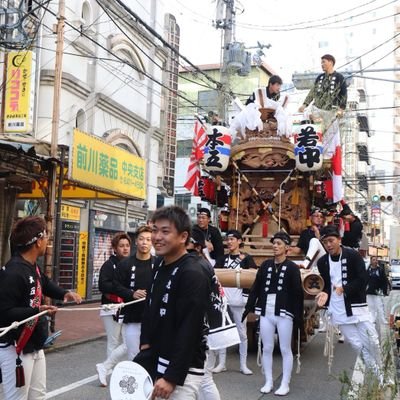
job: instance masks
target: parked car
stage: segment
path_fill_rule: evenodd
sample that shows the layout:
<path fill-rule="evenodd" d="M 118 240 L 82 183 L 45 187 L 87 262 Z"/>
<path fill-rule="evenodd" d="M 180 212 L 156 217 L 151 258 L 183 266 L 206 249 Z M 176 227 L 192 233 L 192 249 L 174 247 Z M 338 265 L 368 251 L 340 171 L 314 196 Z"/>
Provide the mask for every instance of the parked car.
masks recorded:
<path fill-rule="evenodd" d="M 391 265 L 390 268 L 391 283 L 392 289 L 400 289 L 400 265 Z"/>

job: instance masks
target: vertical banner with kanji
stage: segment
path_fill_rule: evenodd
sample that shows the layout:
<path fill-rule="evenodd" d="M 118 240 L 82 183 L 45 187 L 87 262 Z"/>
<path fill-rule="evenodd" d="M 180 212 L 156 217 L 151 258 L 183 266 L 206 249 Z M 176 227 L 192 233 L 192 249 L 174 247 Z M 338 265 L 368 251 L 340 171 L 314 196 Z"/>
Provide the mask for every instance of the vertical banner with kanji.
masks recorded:
<path fill-rule="evenodd" d="M 79 235 L 78 263 L 77 274 L 77 291 L 80 296 L 86 297 L 87 275 L 87 270 L 88 248 L 88 232 L 80 232 Z"/>
<path fill-rule="evenodd" d="M 323 160 L 322 133 L 320 125 L 306 124 L 295 126 L 294 133 L 295 148 L 294 150 L 296 162 L 296 168 L 300 171 L 306 172 L 309 171 L 316 171 L 322 168 Z"/>
<path fill-rule="evenodd" d="M 35 74 L 35 68 L 33 60 L 33 55 L 31 51 L 11 51 L 7 57 L 7 72 L 5 90 L 4 125 L 4 132 L 15 132 L 24 133 L 32 131 L 34 90 Z"/>

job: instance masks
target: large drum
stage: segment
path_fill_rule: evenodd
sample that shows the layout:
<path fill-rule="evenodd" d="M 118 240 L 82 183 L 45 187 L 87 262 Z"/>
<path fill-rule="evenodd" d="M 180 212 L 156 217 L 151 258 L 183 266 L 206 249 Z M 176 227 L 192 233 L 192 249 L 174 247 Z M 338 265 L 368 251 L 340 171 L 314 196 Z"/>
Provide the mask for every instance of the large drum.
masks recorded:
<path fill-rule="evenodd" d="M 238 288 L 247 289 L 251 288 L 254 282 L 256 277 L 257 271 L 256 269 L 239 269 L 215 268 L 214 271 L 217 276 L 219 281 L 223 287 L 234 287 Z"/>
<path fill-rule="evenodd" d="M 303 288 L 304 292 L 312 296 L 319 294 L 323 290 L 324 286 L 324 281 L 320 274 L 319 274 L 318 270 L 314 268 L 310 270 L 305 269 L 301 269 L 301 276 Z"/>

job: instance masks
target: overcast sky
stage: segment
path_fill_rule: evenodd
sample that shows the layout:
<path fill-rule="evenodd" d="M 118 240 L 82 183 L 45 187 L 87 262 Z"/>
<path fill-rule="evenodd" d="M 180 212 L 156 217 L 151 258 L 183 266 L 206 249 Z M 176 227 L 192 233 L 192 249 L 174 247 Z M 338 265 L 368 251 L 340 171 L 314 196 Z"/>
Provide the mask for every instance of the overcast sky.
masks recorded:
<path fill-rule="evenodd" d="M 309 0 L 298 1 L 293 0 L 236 0 L 236 29 L 235 36 L 237 41 L 244 42 L 246 46 L 255 46 L 258 41 L 264 44 L 271 44 L 271 49 L 264 49 L 265 55 L 264 60 L 274 68 L 285 80 L 289 80 L 293 71 L 320 71 L 319 58 L 310 57 L 310 54 L 329 53 L 336 55 L 338 67 L 345 64 L 345 54 L 350 44 L 354 48 L 351 55 L 355 57 L 372 48 L 374 43 L 366 43 L 364 32 L 378 31 L 376 37 L 393 22 L 394 17 L 384 18 L 394 14 L 395 6 L 400 1 L 386 0 L 373 0 L 357 1 L 339 0 L 333 1 Z M 216 17 L 216 1 L 206 0 L 162 0 L 163 4 L 169 8 L 176 17 L 181 29 L 181 53 L 197 64 L 220 62 L 221 31 L 212 27 L 212 22 Z M 392 44 L 382 46 L 369 56 L 375 59 L 393 49 Z M 380 64 L 393 66 L 393 57 L 387 57 Z M 327 38 L 330 45 L 319 52 L 320 46 Z"/>

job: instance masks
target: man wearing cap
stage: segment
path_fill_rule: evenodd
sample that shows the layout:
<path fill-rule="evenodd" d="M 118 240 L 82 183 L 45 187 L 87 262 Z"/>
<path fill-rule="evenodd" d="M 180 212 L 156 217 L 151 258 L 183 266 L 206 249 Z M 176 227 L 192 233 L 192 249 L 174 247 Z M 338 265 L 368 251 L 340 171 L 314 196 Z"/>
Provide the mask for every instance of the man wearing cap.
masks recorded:
<path fill-rule="evenodd" d="M 205 254 L 209 256 L 213 262 L 224 255 L 224 249 L 223 244 L 222 237 L 218 229 L 210 224 L 211 218 L 211 214 L 209 209 L 205 208 L 199 208 L 197 215 L 197 224 L 193 226 L 200 229 L 204 236 L 206 247 L 204 250 Z"/>
<path fill-rule="evenodd" d="M 228 288 L 224 287 L 224 292 L 227 298 L 227 302 L 233 318 L 238 330 L 240 339 L 239 349 L 240 359 L 240 371 L 247 376 L 253 373 L 247 366 L 247 353 L 248 345 L 246 321 L 241 320 L 247 298 L 247 293 L 243 293 L 243 289 L 235 288 Z M 242 243 L 242 236 L 240 232 L 236 230 L 229 230 L 226 234 L 226 240 L 229 253 L 225 256 L 218 258 L 215 267 L 220 268 L 237 269 L 244 268 L 242 269 L 256 268 L 256 264 L 251 256 L 240 251 L 240 247 Z M 226 371 L 226 349 L 219 350 L 219 363 L 212 371 L 216 373 Z"/>
<path fill-rule="evenodd" d="M 347 204 L 344 204 L 342 210 L 339 215 L 344 221 L 348 223 L 348 229 L 345 229 L 342 239 L 342 245 L 356 249 L 359 249 L 362 236 L 363 226 L 360 220 L 353 212 Z"/>
<path fill-rule="evenodd" d="M 279 343 L 283 361 L 282 366 L 283 370 L 281 384 L 274 395 L 283 396 L 288 394 L 293 364 L 293 356 L 291 347 L 293 327 L 294 323 L 299 327 L 301 323 L 303 314 L 303 292 L 300 271 L 295 263 L 287 259 L 287 254 L 291 241 L 290 235 L 282 231 L 275 234 L 271 240 L 273 247 L 274 259 L 264 261 L 259 268 L 255 281 L 250 291 L 243 318 L 250 312 L 254 312 L 260 316 L 260 333 L 263 345 L 263 352 L 262 361 L 265 377 L 265 385 L 259 390 L 263 393 L 271 393 L 273 386 L 273 379 L 272 368 L 275 332 L 278 331 Z"/>
<path fill-rule="evenodd" d="M 317 263 L 319 271 L 325 283 L 323 291 L 316 296 L 317 303 L 319 307 L 327 306 L 332 324 L 337 325 L 346 339 L 355 350 L 362 355 L 362 360 L 369 369 L 381 380 L 381 362 L 378 336 L 369 311 L 366 299 L 367 274 L 364 261 L 358 252 L 352 249 L 341 246 L 341 238 L 338 229 L 332 224 L 321 229 L 321 239 L 328 253 L 321 258 Z"/>
<path fill-rule="evenodd" d="M 320 230 L 323 226 L 325 221 L 325 216 L 320 208 L 312 208 L 310 214 L 310 219 L 311 225 L 300 233 L 300 236 L 297 245 L 289 248 L 288 254 L 293 255 L 305 254 L 306 256 L 304 261 L 302 264 L 304 268 L 308 268 L 310 262 L 314 257 L 317 251 L 319 251 L 315 261 L 317 261 L 321 256 L 325 254 L 325 251 L 323 247 L 320 242 Z"/>

